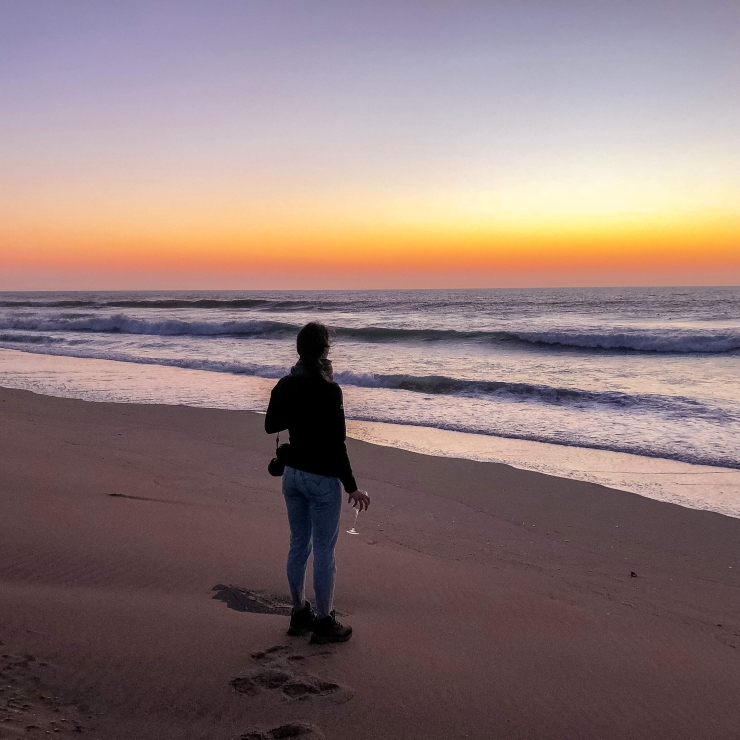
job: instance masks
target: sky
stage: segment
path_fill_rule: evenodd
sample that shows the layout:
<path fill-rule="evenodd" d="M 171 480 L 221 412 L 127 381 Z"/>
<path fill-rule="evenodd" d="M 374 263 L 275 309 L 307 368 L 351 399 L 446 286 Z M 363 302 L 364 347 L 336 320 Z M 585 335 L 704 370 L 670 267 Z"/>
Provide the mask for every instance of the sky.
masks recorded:
<path fill-rule="evenodd" d="M 740 3 L 735 0 L 410 1 L 226 1 L 0 0 L 0 290 L 65 289 L 198 289 L 446 287 L 701 284 L 740 284 Z"/>

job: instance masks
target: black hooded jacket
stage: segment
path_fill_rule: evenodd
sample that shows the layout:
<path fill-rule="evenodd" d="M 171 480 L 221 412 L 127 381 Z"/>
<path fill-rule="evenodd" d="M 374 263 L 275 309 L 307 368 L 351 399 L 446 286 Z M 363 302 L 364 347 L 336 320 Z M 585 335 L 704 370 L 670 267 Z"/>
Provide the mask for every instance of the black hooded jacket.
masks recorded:
<path fill-rule="evenodd" d="M 346 431 L 342 391 L 338 384 L 324 377 L 319 366 L 312 366 L 300 361 L 287 376 L 280 379 L 272 391 L 265 420 L 265 431 L 270 434 L 288 429 L 290 440 L 289 452 L 284 459 L 285 464 L 296 469 L 315 474 L 339 478 L 348 494 L 357 490 L 346 447 Z"/>

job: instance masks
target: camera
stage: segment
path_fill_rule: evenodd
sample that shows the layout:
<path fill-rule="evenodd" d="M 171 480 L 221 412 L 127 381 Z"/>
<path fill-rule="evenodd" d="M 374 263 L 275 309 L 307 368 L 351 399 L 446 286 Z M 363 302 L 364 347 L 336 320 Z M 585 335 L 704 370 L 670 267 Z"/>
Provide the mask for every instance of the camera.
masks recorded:
<path fill-rule="evenodd" d="M 269 474 L 275 477 L 279 477 L 283 475 L 290 450 L 290 443 L 279 445 L 279 436 L 276 445 L 276 449 L 275 456 L 268 462 L 268 470 Z"/>
<path fill-rule="evenodd" d="M 273 457 L 268 464 L 268 471 L 271 476 L 277 477 L 281 477 L 284 473 L 285 465 L 278 457 Z"/>

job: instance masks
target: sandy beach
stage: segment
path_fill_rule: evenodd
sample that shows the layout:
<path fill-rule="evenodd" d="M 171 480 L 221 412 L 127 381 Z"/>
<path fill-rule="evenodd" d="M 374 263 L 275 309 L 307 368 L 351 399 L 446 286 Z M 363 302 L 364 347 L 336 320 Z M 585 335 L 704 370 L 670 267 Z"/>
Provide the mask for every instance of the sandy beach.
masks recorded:
<path fill-rule="evenodd" d="M 92 403 L 0 388 L 0 739 L 74 735 L 99 739 L 280 738 L 447 740 L 451 738 L 624 739 L 739 738 L 740 726 L 740 520 L 651 500 L 637 495 L 489 463 L 430 457 L 351 440 L 348 444 L 358 481 L 373 497 L 371 509 L 358 518 L 359 537 L 342 534 L 338 547 L 337 610 L 356 631 L 351 642 L 326 649 L 287 635 L 285 561 L 288 531 L 279 481 L 266 473 L 275 440 L 263 433 L 263 417 L 255 413 L 170 406 Z M 345 506 L 342 531 L 352 525 L 352 510 Z"/>

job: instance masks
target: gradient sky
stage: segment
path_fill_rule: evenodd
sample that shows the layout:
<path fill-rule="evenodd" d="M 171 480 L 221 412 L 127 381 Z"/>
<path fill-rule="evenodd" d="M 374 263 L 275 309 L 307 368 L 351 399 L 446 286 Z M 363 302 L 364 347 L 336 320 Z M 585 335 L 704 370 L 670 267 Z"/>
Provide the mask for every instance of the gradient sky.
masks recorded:
<path fill-rule="evenodd" d="M 740 3 L 736 0 L 445 2 L 186 1 L 137 3 L 97 0 L 0 0 L 0 289 L 358 287 L 553 285 L 740 284 Z"/>

